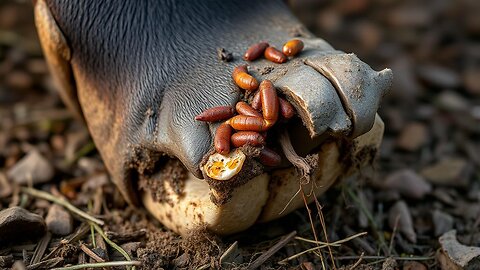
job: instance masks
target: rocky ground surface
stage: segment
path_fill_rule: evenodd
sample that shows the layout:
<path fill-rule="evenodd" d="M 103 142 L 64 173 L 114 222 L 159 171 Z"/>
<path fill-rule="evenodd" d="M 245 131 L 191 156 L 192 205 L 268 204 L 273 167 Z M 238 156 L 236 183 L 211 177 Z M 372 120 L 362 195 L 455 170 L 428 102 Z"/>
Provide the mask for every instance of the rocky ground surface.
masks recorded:
<path fill-rule="evenodd" d="M 0 269 L 44 269 L 89 263 L 121 262 L 131 260 L 142 269 L 191 269 L 197 267 L 253 268 L 261 264 L 261 269 L 444 269 L 480 269 L 480 25 L 480 2 L 473 0 L 447 1 L 350 0 L 336 1 L 294 0 L 293 8 L 310 30 L 341 50 L 353 52 L 376 69 L 392 67 L 395 79 L 393 89 L 385 98 L 380 113 L 386 124 L 386 132 L 381 152 L 375 165 L 356 176 L 339 183 L 321 198 L 321 216 L 316 205 L 311 205 L 313 224 L 319 240 L 332 244 L 315 243 L 307 210 L 299 210 L 278 221 L 257 225 L 245 232 L 221 239 L 204 232 L 196 232 L 184 239 L 164 228 L 144 211 L 128 207 L 112 184 L 86 129 L 65 109 L 55 92 L 36 37 L 30 2 L 8 0 L 0 2 Z M 80 213 L 59 205 L 66 202 L 79 208 Z M 88 221 L 82 214 L 102 219 Z M 57 203 L 48 200 L 52 194 Z"/>

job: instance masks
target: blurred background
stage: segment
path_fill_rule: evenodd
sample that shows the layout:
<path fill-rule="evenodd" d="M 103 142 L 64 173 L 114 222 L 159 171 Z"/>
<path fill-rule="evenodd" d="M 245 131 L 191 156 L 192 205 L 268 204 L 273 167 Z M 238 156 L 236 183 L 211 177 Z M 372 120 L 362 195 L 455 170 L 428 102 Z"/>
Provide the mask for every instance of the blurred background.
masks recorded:
<path fill-rule="evenodd" d="M 411 254 L 425 258 L 424 265 L 435 267 L 439 265 L 434 258 L 435 252 L 439 246 L 438 237 L 452 229 L 456 229 L 460 243 L 480 247 L 480 0 L 343 0 L 339 1 L 315 0 L 290 1 L 293 10 L 310 31 L 329 42 L 334 48 L 353 53 L 377 70 L 389 67 L 394 71 L 394 84 L 389 94 L 385 97 L 379 112 L 385 122 L 386 132 L 377 164 L 358 178 L 345 181 L 321 199 L 331 241 L 362 231 L 370 232 L 369 237 L 337 251 L 339 256 L 358 255 L 362 252 L 369 256 Z M 34 29 L 31 1 L 1 0 L 0 5 L 0 208 L 22 203 L 22 198 L 5 176 L 22 181 L 13 168 L 34 150 L 42 154 L 31 159 L 43 166 L 39 171 L 53 171 L 32 179 L 39 183 L 53 180 L 58 186 L 60 193 L 79 204 L 86 203 L 86 199 L 77 194 L 79 189 L 88 190 L 107 183 L 108 176 L 87 132 L 64 107 L 55 92 Z M 107 203 L 121 209 L 125 204 L 111 186 L 106 186 Z M 49 206 L 45 204 L 33 207 L 35 212 L 45 215 Z M 295 262 L 315 261 L 315 258 L 304 257 Z M 271 225 L 283 233 L 282 224 Z M 384 241 L 391 241 L 388 248 L 381 248 Z"/>

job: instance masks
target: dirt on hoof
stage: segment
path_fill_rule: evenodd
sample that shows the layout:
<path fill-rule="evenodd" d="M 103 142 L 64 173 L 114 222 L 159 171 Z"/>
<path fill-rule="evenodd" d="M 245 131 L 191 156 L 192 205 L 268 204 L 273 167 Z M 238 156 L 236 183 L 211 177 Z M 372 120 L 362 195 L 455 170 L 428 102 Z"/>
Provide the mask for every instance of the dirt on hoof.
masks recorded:
<path fill-rule="evenodd" d="M 152 175 L 146 175 L 140 176 L 138 184 L 139 189 L 147 192 L 151 194 L 152 198 L 156 201 L 161 202 L 168 201 L 166 194 L 165 184 L 169 184 L 172 189 L 176 194 L 181 195 L 183 191 L 184 183 L 188 176 L 188 171 L 181 162 L 177 159 L 168 159 L 165 164 L 161 165 L 161 169 L 156 173 Z"/>

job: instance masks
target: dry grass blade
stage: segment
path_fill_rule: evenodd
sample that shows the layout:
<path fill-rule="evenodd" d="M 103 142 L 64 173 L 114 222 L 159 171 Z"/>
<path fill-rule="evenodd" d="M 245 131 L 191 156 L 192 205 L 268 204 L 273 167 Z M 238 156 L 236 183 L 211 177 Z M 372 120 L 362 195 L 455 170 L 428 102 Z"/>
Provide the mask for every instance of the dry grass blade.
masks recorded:
<path fill-rule="evenodd" d="M 311 227 L 314 238 L 317 243 L 318 241 L 318 239 L 313 221 L 310 208 L 308 207 L 308 203 L 306 198 L 305 193 L 303 189 L 303 185 L 301 184 L 300 183 L 300 187 L 303 201 L 308 214 Z M 325 270 L 325 264 L 323 258 L 324 257 L 320 254 L 317 255 L 320 257 L 320 258 L 323 270 L 324 268 Z"/>
<path fill-rule="evenodd" d="M 301 187 L 297 190 L 297 191 L 289 200 L 283 209 L 280 211 L 278 215 L 281 215 L 288 207 L 295 198 L 300 192 L 302 190 Z"/>
<path fill-rule="evenodd" d="M 105 260 L 104 259 L 100 257 L 90 249 L 82 243 L 80 246 L 81 250 L 90 257 L 97 262 L 105 262 Z"/>
<path fill-rule="evenodd" d="M 388 252 L 389 257 L 392 253 L 393 248 L 394 244 L 394 239 L 395 239 L 398 227 L 399 219 L 401 217 L 397 216 L 395 222 L 395 223 L 392 234 L 390 241 Z"/>
<path fill-rule="evenodd" d="M 322 208 L 313 189 L 312 190 L 314 198 L 315 204 L 316 205 L 320 221 L 323 231 L 326 242 L 329 244 L 328 235 L 326 230 L 326 226 L 323 214 Z M 327 245 L 327 246 L 331 260 L 332 261 L 333 269 L 336 269 L 335 261 L 332 250 L 330 245 Z"/>
<path fill-rule="evenodd" d="M 434 260 L 435 256 L 424 257 L 418 256 L 419 257 L 411 256 L 407 256 L 403 257 L 393 256 L 388 257 L 386 256 L 340 256 L 335 258 L 338 260 L 353 260 L 358 259 L 361 257 L 365 260 L 384 260 L 388 258 L 391 258 L 395 260 L 406 261 L 421 261 Z"/>
<path fill-rule="evenodd" d="M 51 270 L 76 270 L 90 268 L 102 268 L 106 267 L 129 266 L 141 266 L 141 262 L 137 261 L 115 261 L 113 262 L 93 263 L 89 263 L 85 264 L 77 265 L 70 266 L 58 268 L 54 268 Z"/>
<path fill-rule="evenodd" d="M 380 247 L 384 253 L 384 254 L 388 254 L 388 247 L 382 232 L 378 229 L 378 226 L 375 220 L 370 212 L 364 204 L 358 197 L 350 188 L 346 187 L 347 194 L 352 198 L 359 207 L 362 212 L 364 213 L 368 220 L 371 227 L 372 227 L 374 234 L 377 238 L 379 242 L 380 246 Z"/>
<path fill-rule="evenodd" d="M 58 204 L 64 207 L 70 211 L 83 218 L 92 222 L 100 225 L 104 225 L 104 221 L 103 221 L 92 216 L 74 206 L 64 199 L 55 197 L 49 193 L 31 188 L 21 187 L 21 191 L 29 195 L 47 200 Z"/>
<path fill-rule="evenodd" d="M 39 241 L 36 247 L 33 255 L 30 262 L 30 265 L 38 263 L 42 260 L 42 256 L 43 257 L 52 237 L 51 233 L 49 232 L 47 232 L 43 238 Z"/>
<path fill-rule="evenodd" d="M 337 241 L 330 243 L 326 243 L 317 241 L 309 240 L 308 242 L 317 244 L 321 244 L 319 246 L 309 249 L 306 250 L 291 256 L 285 259 L 278 262 L 278 264 L 283 264 L 300 256 L 309 252 L 311 252 L 319 250 L 325 248 L 329 246 L 338 246 L 341 244 L 349 241 L 356 238 L 367 234 L 367 232 L 362 232 Z M 301 241 L 304 238 L 300 238 Z"/>
<path fill-rule="evenodd" d="M 362 255 L 361 253 L 360 257 L 355 264 L 348 268 L 350 269 L 348 270 L 352 270 L 356 269 L 356 268 L 361 262 L 363 260 L 364 252 L 362 252 Z"/>
<path fill-rule="evenodd" d="M 27 270 L 49 269 L 51 269 L 61 264 L 64 260 L 64 258 L 60 257 L 55 257 L 57 258 L 47 259 L 49 260 L 44 260 L 40 262 L 33 264 L 30 265 L 25 268 Z M 14 267 L 13 267 L 12 269 L 18 269 Z"/>
<path fill-rule="evenodd" d="M 50 258 L 61 248 L 65 245 L 69 244 L 72 242 L 78 241 L 79 239 L 83 238 L 88 231 L 88 227 L 84 222 L 80 227 L 74 234 L 70 236 L 68 240 L 62 239 L 58 245 L 54 248 L 52 249 L 48 255 L 44 257 L 44 260 L 46 260 Z"/>
<path fill-rule="evenodd" d="M 119 246 L 108 238 L 102 229 L 98 225 L 91 222 L 90 223 L 95 229 L 103 238 L 112 248 L 116 249 L 119 253 L 123 255 L 127 261 L 131 261 L 131 259 L 130 257 L 125 250 L 124 250 Z M 132 267 L 132 270 L 136 269 L 134 268 L 136 267 Z M 127 267 L 127 269 L 130 269 L 130 267 Z"/>
<path fill-rule="evenodd" d="M 259 257 L 251 264 L 247 267 L 248 270 L 252 270 L 257 268 L 260 266 L 269 258 L 294 238 L 297 232 L 295 231 L 294 231 L 289 234 L 285 236 L 273 246 Z"/>

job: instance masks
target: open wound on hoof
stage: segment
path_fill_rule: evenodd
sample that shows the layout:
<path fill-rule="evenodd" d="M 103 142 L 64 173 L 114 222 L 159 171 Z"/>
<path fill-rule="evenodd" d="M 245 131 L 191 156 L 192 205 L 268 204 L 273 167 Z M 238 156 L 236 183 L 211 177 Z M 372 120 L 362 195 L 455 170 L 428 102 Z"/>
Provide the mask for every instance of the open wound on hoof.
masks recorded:
<path fill-rule="evenodd" d="M 271 81 L 265 80 L 260 83 L 248 73 L 247 64 L 235 67 L 232 73 L 233 80 L 241 89 L 245 90 L 245 101 L 239 101 L 234 108 L 229 106 L 221 106 L 210 108 L 195 117 L 196 121 L 215 122 L 225 121 L 218 125 L 214 139 L 215 153 L 207 153 L 208 159 L 202 163 L 201 168 L 207 179 L 222 180 L 233 180 L 235 176 L 241 172 L 246 159 L 254 158 L 266 167 L 275 167 L 281 164 L 282 160 L 281 156 L 275 151 L 265 146 L 272 143 L 267 132 L 272 129 L 283 134 L 278 139 L 287 159 L 296 167 L 299 168 L 306 179 L 311 172 L 311 168 L 307 161 L 296 154 L 291 145 L 289 137 L 286 131 L 281 129 L 296 113 L 294 107 L 286 99 L 279 97 L 276 89 Z M 302 40 L 295 39 L 287 42 L 280 51 L 265 42 L 255 44 L 248 48 L 243 58 L 248 61 L 252 61 L 264 56 L 267 60 L 277 63 L 285 63 L 291 57 L 299 53 L 304 47 Z M 247 155 L 240 149 L 244 146 L 256 147 L 260 151 L 250 151 Z M 280 122 L 283 126 L 275 125 Z"/>

